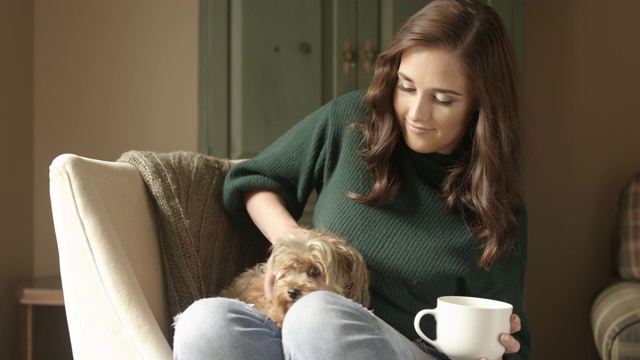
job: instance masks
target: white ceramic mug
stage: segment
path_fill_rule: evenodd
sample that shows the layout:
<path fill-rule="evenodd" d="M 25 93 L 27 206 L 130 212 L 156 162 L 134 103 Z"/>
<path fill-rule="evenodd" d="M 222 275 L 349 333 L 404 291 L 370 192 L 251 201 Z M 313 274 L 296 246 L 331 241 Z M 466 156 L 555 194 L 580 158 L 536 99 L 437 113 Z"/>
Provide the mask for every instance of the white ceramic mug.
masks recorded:
<path fill-rule="evenodd" d="M 499 301 L 481 298 L 458 296 L 446 296 L 438 298 L 436 308 L 421 310 L 416 316 L 414 322 L 416 332 L 428 343 L 454 360 L 477 360 L 484 357 L 492 360 L 501 358 L 505 350 L 499 341 L 499 336 L 503 333 L 510 333 L 510 318 L 513 308 L 511 304 Z M 436 322 L 436 340 L 431 339 L 424 334 L 420 327 L 420 321 L 424 315 L 432 315 Z"/>

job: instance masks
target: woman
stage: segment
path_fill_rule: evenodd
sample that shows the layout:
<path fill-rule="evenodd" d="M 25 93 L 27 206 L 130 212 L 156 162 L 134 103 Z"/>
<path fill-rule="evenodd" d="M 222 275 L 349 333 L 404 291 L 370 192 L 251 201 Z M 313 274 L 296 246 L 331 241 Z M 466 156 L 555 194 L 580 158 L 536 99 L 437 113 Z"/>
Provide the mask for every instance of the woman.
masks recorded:
<path fill-rule="evenodd" d="M 366 93 L 358 91 L 335 99 L 302 121 L 254 159 L 234 166 L 225 183 L 225 202 L 229 214 L 239 222 L 256 226 L 272 243 L 285 234 L 304 230 L 296 223 L 312 190 L 319 192 L 312 225 L 343 236 L 363 254 L 371 273 L 372 313 L 341 296 L 319 291 L 304 296 L 289 311 L 280 331 L 265 315 L 237 301 L 222 298 L 201 300 L 189 307 L 176 321 L 174 352 L 176 358 L 273 359 L 428 359 L 445 357 L 419 339 L 412 324 L 418 310 L 435 307 L 438 296 L 463 295 L 503 300 L 514 305 L 510 334 L 500 335 L 508 359 L 529 359 L 530 338 L 523 306 L 524 279 L 526 263 L 526 215 L 519 189 L 518 75 L 514 53 L 502 21 L 490 7 L 470 0 L 435 0 L 409 19 L 377 59 L 375 75 Z M 433 324 L 424 326 L 427 334 L 433 335 Z"/>

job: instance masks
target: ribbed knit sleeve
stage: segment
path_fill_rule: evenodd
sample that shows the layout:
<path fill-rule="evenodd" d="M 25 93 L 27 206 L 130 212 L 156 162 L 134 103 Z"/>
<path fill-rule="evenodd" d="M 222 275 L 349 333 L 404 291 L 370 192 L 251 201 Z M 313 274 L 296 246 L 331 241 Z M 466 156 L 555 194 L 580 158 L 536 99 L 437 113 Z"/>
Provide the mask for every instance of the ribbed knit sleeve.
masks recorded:
<path fill-rule="evenodd" d="M 282 196 L 289 211 L 295 219 L 299 219 L 310 194 L 314 189 L 321 193 L 325 179 L 329 176 L 335 160 L 340 151 L 342 134 L 348 130 L 350 124 L 361 120 L 367 109 L 362 100 L 364 92 L 356 91 L 328 103 L 305 118 L 254 158 L 234 166 L 228 174 L 224 185 L 224 204 L 230 217 L 241 224 L 251 224 L 243 199 L 243 194 L 255 190 L 271 190 Z"/>

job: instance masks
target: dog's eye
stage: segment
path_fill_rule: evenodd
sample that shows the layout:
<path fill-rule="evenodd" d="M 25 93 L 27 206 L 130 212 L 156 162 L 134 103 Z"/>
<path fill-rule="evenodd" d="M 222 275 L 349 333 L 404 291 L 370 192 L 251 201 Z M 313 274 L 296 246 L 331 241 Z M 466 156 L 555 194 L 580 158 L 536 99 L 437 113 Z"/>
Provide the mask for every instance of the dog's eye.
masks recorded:
<path fill-rule="evenodd" d="M 308 276 L 314 278 L 318 277 L 321 275 L 321 271 L 320 269 L 316 267 L 313 267 L 309 269 L 307 273 Z"/>

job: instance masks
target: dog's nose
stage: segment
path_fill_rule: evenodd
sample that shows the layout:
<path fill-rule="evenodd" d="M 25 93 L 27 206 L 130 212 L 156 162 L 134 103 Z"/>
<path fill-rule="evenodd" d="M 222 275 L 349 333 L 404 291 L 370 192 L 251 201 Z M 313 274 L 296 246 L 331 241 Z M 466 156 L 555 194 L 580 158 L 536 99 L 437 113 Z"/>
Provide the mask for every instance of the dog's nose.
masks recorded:
<path fill-rule="evenodd" d="M 294 300 L 298 298 L 300 296 L 301 292 L 299 289 L 289 289 L 288 292 L 290 298 Z"/>

